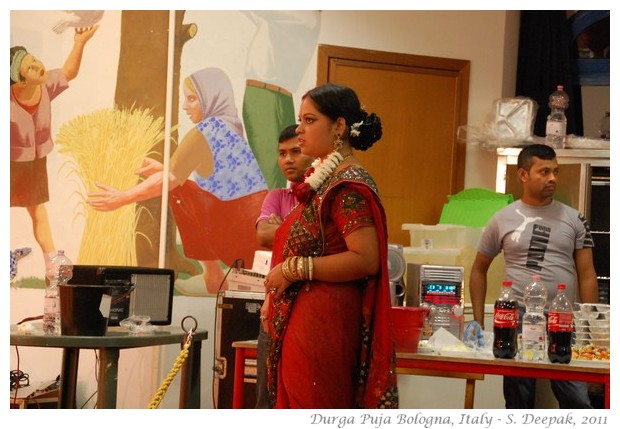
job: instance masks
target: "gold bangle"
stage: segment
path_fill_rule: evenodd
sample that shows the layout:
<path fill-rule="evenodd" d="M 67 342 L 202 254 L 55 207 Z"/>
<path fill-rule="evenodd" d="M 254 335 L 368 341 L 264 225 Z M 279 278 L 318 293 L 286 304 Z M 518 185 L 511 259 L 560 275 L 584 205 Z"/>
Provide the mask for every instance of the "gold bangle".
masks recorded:
<path fill-rule="evenodd" d="M 312 257 L 308 257 L 308 280 L 312 281 L 313 279 L 313 259 Z"/>
<path fill-rule="evenodd" d="M 287 271 L 289 274 L 289 281 L 293 282 L 296 280 L 297 274 L 296 276 L 295 265 L 296 267 L 295 260 L 296 256 L 291 257 L 287 258 Z"/>
<path fill-rule="evenodd" d="M 297 276 L 298 280 L 305 280 L 304 265 L 304 258 L 302 257 L 298 257 L 296 263 L 297 261 Z"/>
<path fill-rule="evenodd" d="M 290 272 L 289 269 L 288 263 L 290 262 L 290 258 L 287 258 L 286 260 L 282 262 L 281 267 L 281 272 L 283 276 L 287 281 L 292 282 L 294 281 Z"/>

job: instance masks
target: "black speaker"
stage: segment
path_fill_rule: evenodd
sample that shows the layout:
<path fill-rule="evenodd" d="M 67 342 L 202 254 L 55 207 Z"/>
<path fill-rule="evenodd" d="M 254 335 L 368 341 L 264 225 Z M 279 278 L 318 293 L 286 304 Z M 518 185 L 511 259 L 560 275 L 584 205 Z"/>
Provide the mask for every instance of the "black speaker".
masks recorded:
<path fill-rule="evenodd" d="M 171 325 L 174 287 L 174 270 L 145 267 L 117 266 L 85 265 L 73 265 L 73 275 L 67 284 L 82 285 L 108 285 L 133 286 L 131 292 L 127 294 L 127 288 L 118 288 L 118 292 L 112 294 L 112 303 L 108 320 L 108 326 L 118 326 L 121 321 L 133 315 L 149 316 L 151 325 Z"/>
<path fill-rule="evenodd" d="M 264 298 L 264 293 L 232 291 L 219 292 L 217 298 L 216 323 L 215 356 L 214 363 L 215 408 L 220 409 L 232 408 L 233 389 L 234 385 L 235 353 L 232 343 L 236 341 L 256 340 L 258 338 L 260 323 L 260 311 Z M 246 359 L 244 395 L 244 401 L 243 408 L 254 408 L 256 403 L 256 359 Z"/>

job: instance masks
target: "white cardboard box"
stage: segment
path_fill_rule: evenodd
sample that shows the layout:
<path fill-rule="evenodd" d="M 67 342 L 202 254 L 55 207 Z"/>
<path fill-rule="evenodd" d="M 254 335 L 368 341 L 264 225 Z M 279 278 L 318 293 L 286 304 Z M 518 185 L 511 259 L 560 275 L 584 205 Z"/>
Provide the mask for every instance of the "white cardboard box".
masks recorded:
<path fill-rule="evenodd" d="M 261 250 L 257 250 L 255 253 L 252 267 L 252 271 L 265 275 L 269 273 L 271 265 L 271 261 L 272 253 L 271 251 Z"/>

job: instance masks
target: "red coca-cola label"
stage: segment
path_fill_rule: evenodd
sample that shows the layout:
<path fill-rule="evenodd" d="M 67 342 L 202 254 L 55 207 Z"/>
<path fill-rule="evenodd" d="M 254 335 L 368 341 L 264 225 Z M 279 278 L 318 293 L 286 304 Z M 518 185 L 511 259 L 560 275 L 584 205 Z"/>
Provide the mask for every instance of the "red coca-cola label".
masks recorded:
<path fill-rule="evenodd" d="M 550 312 L 548 316 L 548 330 L 551 332 L 573 332 L 573 314 L 566 312 Z"/>
<path fill-rule="evenodd" d="M 494 327 L 507 328 L 516 328 L 518 325 L 518 311 L 515 309 L 508 309 L 496 308 L 494 311 Z"/>

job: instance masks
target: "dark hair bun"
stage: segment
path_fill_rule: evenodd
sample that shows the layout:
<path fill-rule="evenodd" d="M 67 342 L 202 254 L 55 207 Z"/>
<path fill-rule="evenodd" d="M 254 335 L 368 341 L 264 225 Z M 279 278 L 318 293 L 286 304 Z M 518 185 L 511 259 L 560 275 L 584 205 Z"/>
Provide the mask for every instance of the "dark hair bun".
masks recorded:
<path fill-rule="evenodd" d="M 354 133 L 358 135 L 350 134 L 350 141 L 353 148 L 359 150 L 364 151 L 368 149 L 382 137 L 382 126 L 380 117 L 373 113 L 369 114 L 362 110 L 361 121 L 362 123 L 356 128 L 359 133 Z"/>

